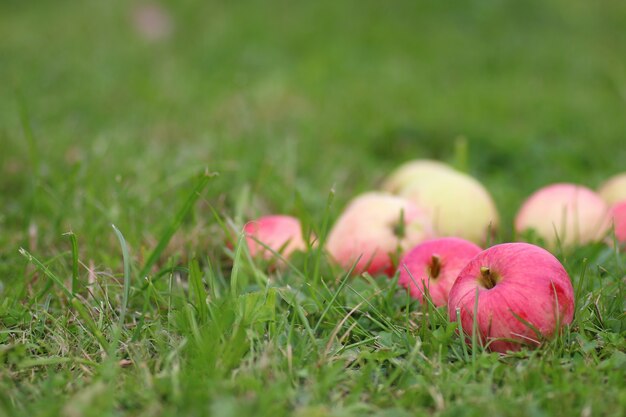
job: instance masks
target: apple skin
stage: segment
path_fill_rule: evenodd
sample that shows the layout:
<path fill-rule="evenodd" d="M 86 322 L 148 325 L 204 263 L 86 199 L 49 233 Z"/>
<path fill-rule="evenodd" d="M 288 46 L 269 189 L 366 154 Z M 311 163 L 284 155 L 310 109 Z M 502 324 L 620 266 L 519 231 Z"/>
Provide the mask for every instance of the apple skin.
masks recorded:
<path fill-rule="evenodd" d="M 419 160 L 406 163 L 395 170 L 383 184 L 382 189 L 410 200 L 426 209 L 432 220 L 435 233 L 439 236 L 451 236 L 463 238 L 478 244 L 485 244 L 492 233 L 497 229 L 499 222 L 499 215 L 495 204 L 489 192 L 474 178 L 440 162 L 427 160 Z"/>
<path fill-rule="evenodd" d="M 616 240 L 622 245 L 626 244 L 626 199 L 613 205 L 609 212 L 609 218 L 614 228 Z"/>
<path fill-rule="evenodd" d="M 265 259 L 270 259 L 276 256 L 273 253 L 258 242 L 261 242 L 274 251 L 280 253 L 283 257 L 287 258 L 296 250 L 304 251 L 307 248 L 302 235 L 301 223 L 297 218 L 286 215 L 268 215 L 249 222 L 244 227 L 244 231 L 246 240 L 250 254 L 254 257 L 261 257 Z"/>
<path fill-rule="evenodd" d="M 448 237 L 425 241 L 419 244 L 409 251 L 402 259 L 400 263 L 398 284 L 408 289 L 411 297 L 423 301 L 426 288 L 434 305 L 438 307 L 446 305 L 448 300 L 448 294 L 459 273 L 468 263 L 474 257 L 483 250 L 474 243 L 460 238 Z"/>
<path fill-rule="evenodd" d="M 589 243 L 601 239 L 608 229 L 607 215 L 608 207 L 599 195 L 590 189 L 580 185 L 565 183 L 557 183 L 542 188 L 535 192 L 524 202 L 515 219 L 515 229 L 517 233 L 523 233 L 532 228 L 540 237 L 544 239 L 548 248 L 552 249 L 557 246 L 558 238 L 564 247 Z"/>
<path fill-rule="evenodd" d="M 626 173 L 622 173 L 614 176 L 610 178 L 600 186 L 598 190 L 598 194 L 602 197 L 607 204 L 612 205 L 622 201 L 626 200 Z"/>
<path fill-rule="evenodd" d="M 418 178 L 419 178 L 443 171 L 454 172 L 454 169 L 445 163 L 434 160 L 422 159 L 420 160 L 414 160 L 405 163 L 392 172 L 383 183 L 382 188 L 385 191 L 394 194 L 398 194 L 399 193 Z"/>
<path fill-rule="evenodd" d="M 381 274 L 392 276 L 395 271 L 395 267 L 392 255 L 399 249 L 401 253 L 427 238 L 433 237 L 431 223 L 426 213 L 420 207 L 405 199 L 384 193 L 374 192 L 369 192 L 356 197 L 351 201 L 337 220 L 329 233 L 326 244 L 326 250 L 333 259 L 345 269 L 349 269 L 360 258 L 354 269 L 353 274 L 359 274 L 366 271 L 372 275 Z M 400 237 L 395 234 L 402 215 L 404 220 L 404 236 Z"/>
<path fill-rule="evenodd" d="M 526 243 L 506 243 L 493 246 L 474 257 L 460 273 L 449 294 L 448 311 L 450 321 L 457 321 L 457 308 L 460 312 L 461 325 L 466 335 L 471 336 L 473 331 L 475 304 L 477 296 L 476 323 L 480 342 L 492 351 L 503 353 L 507 351 L 518 351 L 524 345 L 533 347 L 539 344 L 537 335 L 523 320 L 532 325 L 546 338 L 553 336 L 564 326 L 572 322 L 574 311 L 574 291 L 568 274 L 559 261 L 545 249 Z M 497 283 L 491 288 L 486 283 L 490 279 Z M 487 268 L 487 281 L 485 276 L 483 268 Z"/>

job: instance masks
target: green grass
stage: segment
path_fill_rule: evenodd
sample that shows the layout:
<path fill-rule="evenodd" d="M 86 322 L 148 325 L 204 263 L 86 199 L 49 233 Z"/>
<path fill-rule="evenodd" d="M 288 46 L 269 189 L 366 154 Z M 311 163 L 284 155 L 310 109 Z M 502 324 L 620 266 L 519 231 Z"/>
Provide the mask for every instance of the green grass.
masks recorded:
<path fill-rule="evenodd" d="M 345 416 L 354 415 L 515 416 L 519 415 L 614 416 L 626 414 L 626 318 L 624 314 L 625 256 L 598 244 L 558 254 L 573 279 L 577 300 L 575 322 L 561 337 L 539 349 L 502 357 L 465 346 L 442 311 L 416 304 L 384 277 L 348 279 L 315 248 L 295 258 L 289 268 L 269 273 L 228 232 L 259 214 L 278 212 L 300 216 L 306 228 L 321 236 L 351 196 L 377 186 L 385 174 L 404 160 L 425 157 L 443 159 L 476 176 L 493 192 L 504 221 L 497 241 L 512 240 L 511 221 L 520 202 L 534 189 L 554 181 L 575 181 L 594 187 L 614 172 L 623 171 L 626 158 L 626 7 L 619 1 L 353 2 L 315 1 L 163 2 L 176 25 L 171 39 L 152 43 L 141 39 L 131 25 L 131 4 L 125 1 L 7 0 L 0 3 L 0 366 L 0 416 L 197 415 Z"/>

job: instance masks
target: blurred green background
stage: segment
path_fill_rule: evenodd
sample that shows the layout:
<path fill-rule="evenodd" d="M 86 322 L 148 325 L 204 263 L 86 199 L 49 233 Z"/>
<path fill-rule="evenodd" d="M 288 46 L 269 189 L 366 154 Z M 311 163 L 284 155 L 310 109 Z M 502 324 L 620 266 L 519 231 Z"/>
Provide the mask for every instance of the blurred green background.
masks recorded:
<path fill-rule="evenodd" d="M 136 245 L 147 241 L 177 199 L 177 187 L 204 166 L 221 174 L 211 185 L 211 202 L 228 214 L 243 194 L 251 197 L 242 214 L 247 217 L 269 212 L 320 214 L 331 186 L 336 190 L 335 214 L 354 193 L 373 188 L 398 163 L 415 158 L 436 158 L 451 162 L 477 176 L 492 191 L 504 219 L 502 239 L 510 238 L 512 217 L 523 198 L 536 188 L 554 181 L 575 181 L 594 187 L 611 174 L 624 169 L 626 157 L 626 4 L 622 1 L 496 1 L 419 2 L 172 1 L 155 3 L 126 1 L 3 1 L 0 5 L 0 111 L 2 228 L 11 232 L 11 241 L 26 239 L 26 226 L 35 220 L 42 236 L 57 237 L 71 228 L 81 235 L 108 233 L 109 223 L 120 224 Z"/>

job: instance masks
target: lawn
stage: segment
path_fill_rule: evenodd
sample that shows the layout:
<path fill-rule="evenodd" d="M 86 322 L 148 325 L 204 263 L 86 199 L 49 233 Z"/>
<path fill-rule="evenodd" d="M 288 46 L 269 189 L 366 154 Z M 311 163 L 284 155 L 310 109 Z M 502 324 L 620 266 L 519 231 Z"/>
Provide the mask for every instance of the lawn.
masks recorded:
<path fill-rule="evenodd" d="M 493 194 L 503 219 L 496 242 L 513 241 L 512 220 L 523 199 L 541 186 L 562 180 L 594 187 L 626 166 L 626 3 L 619 1 L 394 1 L 161 1 L 169 25 L 152 38 L 138 29 L 141 1 L 3 0 L 0 7 L 0 416 L 155 416 L 159 415 L 270 416 L 618 416 L 626 414 L 625 255 L 599 243 L 556 253 L 570 274 L 576 294 L 575 322 L 558 338 L 540 348 L 502 356 L 465 345 L 443 310 L 421 306 L 386 277 L 348 277 L 316 247 L 293 258 L 289 269 L 271 269 L 250 257 L 236 234 L 247 220 L 268 213 L 287 213 L 301 218 L 305 229 L 322 236 L 354 195 L 378 187 L 385 175 L 404 161 L 417 158 L 440 159 L 477 177 Z"/>

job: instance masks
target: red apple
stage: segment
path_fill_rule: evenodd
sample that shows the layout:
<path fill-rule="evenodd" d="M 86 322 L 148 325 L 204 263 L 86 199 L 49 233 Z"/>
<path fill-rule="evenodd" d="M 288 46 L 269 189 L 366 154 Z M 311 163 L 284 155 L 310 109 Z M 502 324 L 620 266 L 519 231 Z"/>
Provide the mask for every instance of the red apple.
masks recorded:
<path fill-rule="evenodd" d="M 352 200 L 338 219 L 330 232 L 327 240 L 326 249 L 333 259 L 347 270 L 359 259 L 354 270 L 355 274 L 366 271 L 373 275 L 383 273 L 391 276 L 395 271 L 394 254 L 401 253 L 432 235 L 430 220 L 424 210 L 407 200 L 402 198 L 383 193 L 371 192 L 357 197 Z"/>
<path fill-rule="evenodd" d="M 437 306 L 442 306 L 447 304 L 449 292 L 459 273 L 473 257 L 482 251 L 480 247 L 473 243 L 460 238 L 451 237 L 429 240 L 417 245 L 404 256 L 400 263 L 399 269 L 400 273 L 398 283 L 409 290 L 410 295 L 414 298 L 422 301 L 427 290 L 433 303 Z"/>
<path fill-rule="evenodd" d="M 556 334 L 562 326 L 572 322 L 574 311 L 574 292 L 569 276 L 559 261 L 547 251 L 537 246 L 525 243 L 507 243 L 493 246 L 474 257 L 460 273 L 449 294 L 448 309 L 450 321 L 456 321 L 458 309 L 463 331 L 471 337 L 475 319 L 479 343 L 496 352 L 517 351 L 524 345 L 533 347 L 539 345 L 543 338 L 548 338 Z"/>
<path fill-rule="evenodd" d="M 616 240 L 624 245 L 626 242 L 626 200 L 625 200 L 612 206 L 609 212 L 609 218 L 612 222 L 614 228 Z"/>
<path fill-rule="evenodd" d="M 545 240 L 547 247 L 552 248 L 556 247 L 559 240 L 564 247 L 600 240 L 606 232 L 607 226 L 606 216 L 608 208 L 606 204 L 598 194 L 583 186 L 572 184 L 560 183 L 545 187 L 537 191 L 526 200 L 520 209 L 515 220 L 515 228 L 518 233 L 522 233 L 528 230 L 534 230 L 536 234 Z"/>
<path fill-rule="evenodd" d="M 253 257 L 259 256 L 269 260 L 276 255 L 270 250 L 281 253 L 284 257 L 289 257 L 295 250 L 306 250 L 306 245 L 302 235 L 302 231 L 300 221 L 292 216 L 282 215 L 268 215 L 247 223 L 244 227 L 244 231 L 247 243 L 250 253 Z"/>

